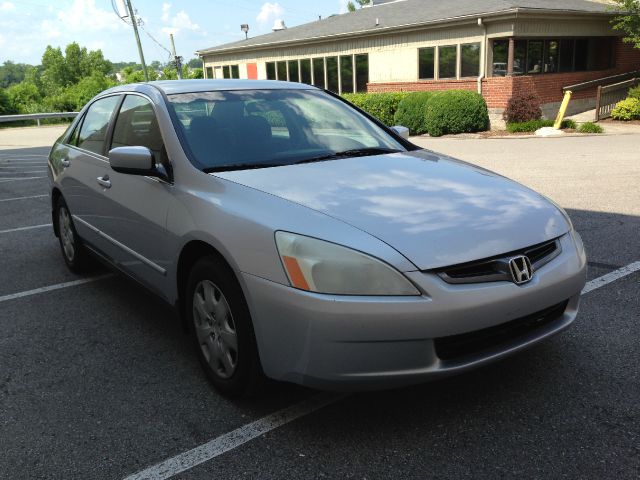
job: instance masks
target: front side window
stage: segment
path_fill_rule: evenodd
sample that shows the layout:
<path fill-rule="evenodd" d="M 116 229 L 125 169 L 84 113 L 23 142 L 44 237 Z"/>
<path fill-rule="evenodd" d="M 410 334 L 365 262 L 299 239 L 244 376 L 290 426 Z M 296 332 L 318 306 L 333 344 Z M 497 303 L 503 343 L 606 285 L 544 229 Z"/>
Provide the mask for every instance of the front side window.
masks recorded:
<path fill-rule="evenodd" d="M 78 137 L 77 146 L 94 153 L 102 155 L 104 153 L 105 141 L 109 122 L 115 108 L 120 98 L 119 96 L 111 96 L 96 101 L 90 106 L 85 115 Z"/>
<path fill-rule="evenodd" d="M 319 88 L 325 88 L 325 77 L 324 58 L 314 58 L 312 62 L 313 62 L 313 85 Z"/>
<path fill-rule="evenodd" d="M 528 41 L 527 58 L 527 73 L 532 74 L 537 74 L 542 73 L 543 69 L 542 65 L 543 61 L 543 49 L 544 41 Z"/>
<path fill-rule="evenodd" d="M 275 80 L 277 79 L 276 72 L 276 67 L 275 62 L 267 62 L 266 65 L 266 69 L 267 79 L 270 80 Z"/>
<path fill-rule="evenodd" d="M 376 124 L 343 102 L 323 92 L 314 90 L 276 90 L 239 91 L 219 91 L 169 95 L 170 104 L 179 120 L 176 129 L 181 130 L 185 148 L 194 164 L 205 171 L 227 170 L 276 166 L 323 159 L 343 158 L 363 154 L 372 154 L 406 150 L 397 140 Z"/>
<path fill-rule="evenodd" d="M 472 44 L 465 44 L 461 45 L 461 77 L 478 77 L 480 73 L 480 43 L 474 43 Z"/>
<path fill-rule="evenodd" d="M 425 48 L 419 49 L 419 79 L 427 80 L 434 79 L 435 63 L 435 50 L 434 46 L 429 48 Z"/>
<path fill-rule="evenodd" d="M 286 62 L 277 62 L 277 79 L 281 81 L 287 81 L 288 77 L 287 76 L 287 66 Z"/>
<path fill-rule="evenodd" d="M 127 95 L 121 107 L 115 123 L 112 143 L 111 148 L 130 146 L 141 146 L 146 147 L 152 152 L 157 163 L 167 164 L 167 161 L 162 138 L 156 116 L 150 101 L 143 97 L 136 95 Z"/>
<path fill-rule="evenodd" d="M 353 93 L 354 89 L 353 76 L 353 56 L 341 56 L 340 59 L 341 86 L 342 93 Z"/>
<path fill-rule="evenodd" d="M 439 48 L 439 78 L 443 79 L 450 78 L 456 78 L 457 54 L 457 46 L 444 46 Z"/>
<path fill-rule="evenodd" d="M 356 79 L 356 92 L 367 92 L 367 86 L 369 82 L 369 67 L 368 54 L 361 54 L 355 56 Z"/>
<path fill-rule="evenodd" d="M 492 75 L 504 77 L 507 74 L 508 60 L 509 40 L 493 40 L 493 54 Z"/>
<path fill-rule="evenodd" d="M 289 81 L 295 82 L 299 82 L 299 74 L 298 61 L 296 60 L 295 60 L 288 61 L 288 63 Z"/>
<path fill-rule="evenodd" d="M 327 89 L 333 92 L 337 93 L 339 92 L 338 71 L 338 62 L 337 57 L 326 57 L 327 82 Z"/>
<path fill-rule="evenodd" d="M 300 62 L 300 82 L 310 85 L 312 83 L 311 70 L 311 59 L 301 59 Z"/>

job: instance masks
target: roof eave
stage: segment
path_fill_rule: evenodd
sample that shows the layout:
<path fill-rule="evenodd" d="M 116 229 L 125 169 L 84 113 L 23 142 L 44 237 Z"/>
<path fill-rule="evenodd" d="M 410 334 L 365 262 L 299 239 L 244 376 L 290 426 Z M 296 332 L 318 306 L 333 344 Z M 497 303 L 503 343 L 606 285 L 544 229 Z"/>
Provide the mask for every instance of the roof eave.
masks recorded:
<path fill-rule="evenodd" d="M 518 17 L 522 15 L 555 15 L 560 14 L 581 17 L 613 16 L 617 12 L 592 12 L 557 9 L 536 9 L 519 7 L 511 9 L 460 16 L 426 22 L 399 25 L 388 27 L 378 27 L 366 30 L 354 31 L 324 36 L 312 37 L 296 40 L 290 40 L 275 42 L 268 42 L 220 49 L 216 48 L 195 51 L 195 54 L 201 57 L 212 55 L 224 54 L 267 49 L 287 46 L 295 44 L 302 45 L 325 42 L 344 38 L 370 36 L 394 32 L 400 32 L 432 26 L 441 27 L 468 23 L 479 18 L 497 20 L 501 17 L 508 18 Z"/>

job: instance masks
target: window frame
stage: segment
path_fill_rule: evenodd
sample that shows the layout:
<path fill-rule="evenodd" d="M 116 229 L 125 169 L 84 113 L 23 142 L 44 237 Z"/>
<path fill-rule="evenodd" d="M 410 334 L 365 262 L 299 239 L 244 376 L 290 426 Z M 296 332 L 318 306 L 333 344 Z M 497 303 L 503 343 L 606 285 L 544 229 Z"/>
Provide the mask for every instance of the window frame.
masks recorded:
<path fill-rule="evenodd" d="M 125 96 L 126 92 L 117 92 L 102 96 L 93 100 L 83 108 L 78 123 L 73 130 L 73 132 L 65 141 L 65 145 L 92 156 L 108 161 L 108 156 L 106 155 L 110 148 L 108 150 L 106 147 L 111 145 L 114 122 L 115 117 L 119 111 Z M 78 128 L 78 138 L 88 112 L 91 107 L 97 102 L 110 97 L 119 97 L 109 119 L 102 152 L 98 153 L 88 150 L 77 145 L 73 145 L 66 142 L 68 140 L 72 137 L 76 130 Z"/>
<path fill-rule="evenodd" d="M 128 95 L 138 96 L 143 98 L 149 102 L 158 123 L 158 127 L 162 141 L 163 147 L 167 155 L 167 160 L 169 168 L 166 168 L 168 176 L 168 179 L 157 177 L 146 176 L 144 177 L 156 181 L 168 184 L 173 185 L 174 181 L 173 174 L 173 163 L 166 148 L 166 142 L 161 130 L 160 125 L 157 107 L 150 97 L 140 92 L 126 91 L 124 92 L 118 92 L 121 97 L 111 118 L 110 123 L 105 140 L 105 145 L 107 145 L 106 140 L 108 140 L 109 149 L 106 152 L 110 151 L 112 146 L 116 123 L 125 100 Z"/>

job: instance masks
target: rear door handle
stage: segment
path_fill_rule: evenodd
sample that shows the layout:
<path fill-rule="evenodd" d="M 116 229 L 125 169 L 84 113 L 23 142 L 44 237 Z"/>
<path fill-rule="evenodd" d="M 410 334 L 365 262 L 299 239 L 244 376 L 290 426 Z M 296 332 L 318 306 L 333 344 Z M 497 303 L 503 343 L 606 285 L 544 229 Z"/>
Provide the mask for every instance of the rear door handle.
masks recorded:
<path fill-rule="evenodd" d="M 62 159 L 60 162 L 62 166 L 62 167 L 66 168 L 70 166 L 70 161 L 66 159 Z"/>
<path fill-rule="evenodd" d="M 111 188 L 111 183 L 108 175 L 105 175 L 101 177 L 97 177 L 97 181 L 102 187 L 107 188 Z"/>

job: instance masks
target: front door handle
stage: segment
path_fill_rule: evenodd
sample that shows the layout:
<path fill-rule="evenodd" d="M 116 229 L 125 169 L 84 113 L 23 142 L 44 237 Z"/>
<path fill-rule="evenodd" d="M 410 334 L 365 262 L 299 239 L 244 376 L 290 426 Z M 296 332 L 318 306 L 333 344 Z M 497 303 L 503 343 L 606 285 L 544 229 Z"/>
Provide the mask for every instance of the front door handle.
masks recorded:
<path fill-rule="evenodd" d="M 102 187 L 107 188 L 111 188 L 111 183 L 108 175 L 105 175 L 101 177 L 97 177 L 97 181 Z"/>
<path fill-rule="evenodd" d="M 70 161 L 66 159 L 62 159 L 60 162 L 62 166 L 62 167 L 66 168 L 70 166 Z"/>

